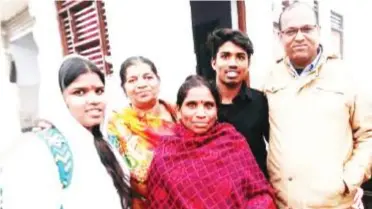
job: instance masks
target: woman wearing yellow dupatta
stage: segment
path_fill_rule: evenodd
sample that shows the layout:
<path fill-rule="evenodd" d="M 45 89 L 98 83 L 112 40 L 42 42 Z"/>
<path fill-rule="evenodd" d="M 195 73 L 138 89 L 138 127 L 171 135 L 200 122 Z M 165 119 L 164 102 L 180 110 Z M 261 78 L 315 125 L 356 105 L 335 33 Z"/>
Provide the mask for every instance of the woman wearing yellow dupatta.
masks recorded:
<path fill-rule="evenodd" d="M 147 208 L 148 204 L 147 199 L 147 182 L 148 172 L 153 156 L 153 151 L 156 146 L 160 135 L 166 134 L 176 120 L 175 111 L 172 106 L 158 98 L 160 80 L 155 65 L 149 59 L 142 57 L 130 57 L 121 65 L 120 76 L 122 86 L 131 103 L 130 107 L 114 112 L 108 124 L 108 138 L 111 144 L 118 149 L 124 160 L 131 170 L 132 203 L 132 209 Z"/>

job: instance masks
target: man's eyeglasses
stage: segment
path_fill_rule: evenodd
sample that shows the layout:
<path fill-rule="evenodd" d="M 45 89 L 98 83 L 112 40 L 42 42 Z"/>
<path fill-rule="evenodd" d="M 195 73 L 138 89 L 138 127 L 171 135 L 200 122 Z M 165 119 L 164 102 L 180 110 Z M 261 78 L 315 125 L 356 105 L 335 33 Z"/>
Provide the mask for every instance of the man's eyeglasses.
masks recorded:
<path fill-rule="evenodd" d="M 281 31 L 281 33 L 289 37 L 292 37 L 297 35 L 299 30 L 303 34 L 310 34 L 315 30 L 317 26 L 315 25 L 307 25 L 299 28 L 289 28 Z"/>

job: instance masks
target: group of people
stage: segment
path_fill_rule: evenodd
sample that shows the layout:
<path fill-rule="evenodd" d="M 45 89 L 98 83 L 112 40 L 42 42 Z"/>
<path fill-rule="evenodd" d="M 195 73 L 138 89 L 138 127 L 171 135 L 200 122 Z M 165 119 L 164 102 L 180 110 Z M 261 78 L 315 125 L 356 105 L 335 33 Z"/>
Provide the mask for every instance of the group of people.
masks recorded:
<path fill-rule="evenodd" d="M 120 70 L 121 87 L 130 101 L 130 105 L 110 113 L 107 128 L 103 131 L 101 127 L 105 117 L 105 76 L 92 62 L 82 56 L 74 55 L 65 57 L 60 67 L 53 89 L 59 97 L 51 106 L 52 111 L 34 131 L 23 135 L 17 142 L 16 147 L 5 162 L 1 176 L 1 206 L 5 209 L 37 208 L 46 209 L 104 208 L 117 209 L 131 208 L 136 209 L 214 209 L 247 208 L 251 209 L 362 208 L 360 190 L 361 184 L 371 178 L 372 158 L 372 106 L 352 78 L 352 74 L 337 57 L 331 55 L 319 42 L 319 28 L 314 11 L 304 3 L 295 2 L 284 10 L 279 19 L 280 37 L 286 53 L 285 57 L 275 63 L 266 78 L 262 89 L 256 90 L 246 85 L 247 74 L 254 51 L 252 43 L 246 34 L 239 31 L 225 28 L 213 31 L 207 39 L 211 54 L 211 66 L 216 73 L 216 80 L 210 81 L 196 75 L 189 76 L 179 88 L 175 104 L 162 100 L 158 97 L 161 81 L 156 66 L 151 60 L 141 56 L 131 57 L 124 61 Z"/>

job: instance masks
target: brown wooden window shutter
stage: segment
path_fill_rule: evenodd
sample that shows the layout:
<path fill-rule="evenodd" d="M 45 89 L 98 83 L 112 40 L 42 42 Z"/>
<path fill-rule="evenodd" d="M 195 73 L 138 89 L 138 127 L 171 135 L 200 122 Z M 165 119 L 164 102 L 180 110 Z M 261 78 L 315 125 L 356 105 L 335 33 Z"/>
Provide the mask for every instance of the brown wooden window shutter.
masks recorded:
<path fill-rule="evenodd" d="M 105 6 L 104 2 L 100 0 L 90 1 L 64 0 L 62 1 L 56 1 L 62 46 L 64 55 L 75 53 L 79 54 L 88 58 L 92 61 L 102 70 L 107 74 L 112 74 L 112 65 L 104 60 L 106 57 L 111 55 L 107 26 Z"/>

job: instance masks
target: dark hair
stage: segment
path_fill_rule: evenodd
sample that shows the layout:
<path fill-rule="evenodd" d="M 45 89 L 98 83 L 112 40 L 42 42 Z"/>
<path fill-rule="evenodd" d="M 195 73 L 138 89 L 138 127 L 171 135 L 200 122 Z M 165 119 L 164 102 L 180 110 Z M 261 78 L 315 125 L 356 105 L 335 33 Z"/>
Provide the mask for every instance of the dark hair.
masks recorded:
<path fill-rule="evenodd" d="M 210 51 L 210 55 L 212 56 L 212 59 L 215 59 L 219 49 L 223 44 L 230 41 L 236 45 L 240 47 L 247 53 L 249 61 L 254 52 L 253 44 L 252 43 L 248 36 L 242 32 L 238 30 L 234 30 L 227 28 L 220 28 L 222 29 L 217 29 L 212 32 L 212 33 L 208 35 L 207 41 L 207 45 Z"/>
<path fill-rule="evenodd" d="M 209 89 L 218 108 L 218 105 L 219 107 L 221 101 L 219 93 L 216 87 L 212 85 L 212 84 L 202 77 L 198 75 L 191 75 L 189 76 L 188 76 L 180 87 L 177 94 L 177 99 L 176 103 L 179 108 L 181 107 L 190 89 L 197 87 L 205 86 L 205 87 Z"/>
<path fill-rule="evenodd" d="M 90 72 L 96 73 L 99 77 L 101 81 L 105 84 L 105 78 L 103 72 L 94 64 L 88 60 L 81 57 L 70 57 L 72 58 L 67 58 L 62 64 L 59 70 L 59 84 L 61 91 L 63 91 L 76 79 L 81 75 Z"/>
<path fill-rule="evenodd" d="M 126 181 L 126 177 L 116 157 L 111 149 L 109 145 L 104 139 L 100 129 L 100 125 L 97 125 L 92 128 L 92 133 L 94 137 L 94 143 L 98 153 L 101 161 L 112 178 L 114 184 L 119 195 L 121 199 L 121 204 L 123 209 L 128 207 L 130 194 L 130 190 L 129 186 Z M 85 73 L 90 72 L 96 73 L 99 77 L 102 82 L 105 83 L 105 78 L 103 72 L 94 64 L 88 60 L 83 58 L 77 57 L 73 57 L 65 60 L 62 64 L 59 71 L 59 82 L 61 91 L 68 87 L 76 78 Z"/>
<path fill-rule="evenodd" d="M 139 63 L 143 63 L 149 65 L 152 71 L 158 79 L 160 79 L 157 69 L 154 63 L 149 59 L 145 57 L 141 56 L 133 56 L 128 58 L 121 64 L 120 71 L 121 86 L 123 86 L 126 82 L 127 68 L 128 68 L 133 65 L 135 65 Z"/>
<path fill-rule="evenodd" d="M 92 133 L 94 137 L 94 143 L 100 157 L 102 163 L 112 178 L 115 187 L 120 197 L 121 203 L 123 209 L 129 208 L 130 202 L 130 188 L 127 182 L 129 182 L 122 169 L 117 159 L 107 141 L 104 140 L 99 125 L 95 125 L 92 130 Z"/>
<path fill-rule="evenodd" d="M 285 7 L 279 16 L 278 23 L 278 27 L 279 31 L 282 30 L 282 18 L 283 14 L 291 10 L 296 7 L 301 5 L 304 6 L 308 7 L 313 13 L 317 24 L 318 20 L 318 16 L 315 10 L 309 4 L 305 2 L 304 2 L 297 1 L 297 0 Z"/>

